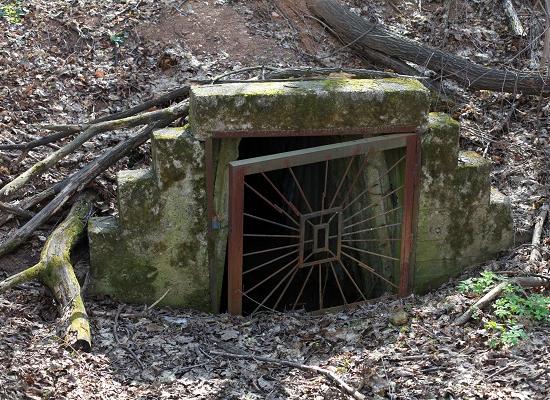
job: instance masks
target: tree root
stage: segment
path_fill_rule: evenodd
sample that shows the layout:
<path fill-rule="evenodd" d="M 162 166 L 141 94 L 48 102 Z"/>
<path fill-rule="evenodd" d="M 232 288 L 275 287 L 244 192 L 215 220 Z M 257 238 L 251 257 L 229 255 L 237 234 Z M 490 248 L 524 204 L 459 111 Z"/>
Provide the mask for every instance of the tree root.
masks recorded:
<path fill-rule="evenodd" d="M 81 295 L 81 289 L 70 260 L 70 255 L 73 248 L 85 234 L 85 228 L 93 206 L 94 196 L 91 192 L 84 192 L 73 205 L 66 218 L 53 232 L 46 242 L 40 256 L 40 261 L 35 265 L 0 282 L 0 294 L 17 285 L 36 278 L 44 285 L 49 288 L 57 302 L 63 320 L 66 325 L 65 343 L 75 349 L 90 350 L 91 346 L 91 333 L 87 315 Z"/>

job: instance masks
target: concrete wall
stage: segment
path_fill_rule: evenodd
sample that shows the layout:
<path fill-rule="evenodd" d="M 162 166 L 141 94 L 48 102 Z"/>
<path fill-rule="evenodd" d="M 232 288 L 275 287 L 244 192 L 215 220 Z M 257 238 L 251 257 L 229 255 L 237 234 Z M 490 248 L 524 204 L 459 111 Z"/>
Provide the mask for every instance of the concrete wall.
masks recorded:
<path fill-rule="evenodd" d="M 161 303 L 168 305 L 217 310 L 220 296 L 227 240 L 227 163 L 238 158 L 239 138 L 214 139 L 212 174 L 214 183 L 213 211 L 217 221 L 207 221 L 204 143 L 221 132 L 264 131 L 291 131 L 305 129 L 334 129 L 336 134 L 344 134 L 346 129 L 398 129 L 405 126 L 416 127 L 422 132 L 422 184 L 420 190 L 416 260 L 415 287 L 419 292 L 436 286 L 468 265 L 491 257 L 511 245 L 512 231 L 510 208 L 503 196 L 490 189 L 489 175 L 490 165 L 480 157 L 458 151 L 458 124 L 440 113 L 428 116 L 429 94 L 417 81 L 398 79 L 378 80 L 328 80 L 322 81 L 231 84 L 195 87 L 191 91 L 190 127 L 157 131 L 152 138 L 153 164 L 150 170 L 124 171 L 118 174 L 118 200 L 119 216 L 94 218 L 90 221 L 89 230 L 93 293 L 132 302 L 151 303 L 167 293 Z M 208 223 L 215 227 L 208 244 Z"/>

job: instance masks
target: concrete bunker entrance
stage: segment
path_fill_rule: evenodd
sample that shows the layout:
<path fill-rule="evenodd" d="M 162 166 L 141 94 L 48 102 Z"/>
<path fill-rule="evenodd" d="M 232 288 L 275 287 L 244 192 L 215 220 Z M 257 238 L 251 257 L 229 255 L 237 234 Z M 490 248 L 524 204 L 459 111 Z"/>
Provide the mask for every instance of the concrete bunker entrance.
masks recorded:
<path fill-rule="evenodd" d="M 490 185 L 491 163 L 475 153 L 459 150 L 459 124 L 443 113 L 429 113 L 429 94 L 418 81 L 400 79 L 336 79 L 284 82 L 256 82 L 198 86 L 191 89 L 189 126 L 154 131 L 151 140 L 152 168 L 122 171 L 117 176 L 118 216 L 91 217 L 89 227 L 91 278 L 90 293 L 148 305 L 162 298 L 161 304 L 205 310 L 249 313 L 268 308 L 280 310 L 326 308 L 388 293 L 406 294 L 410 290 L 420 293 L 435 288 L 468 266 L 488 259 L 513 245 L 513 225 L 509 199 Z M 421 165 L 409 168 L 407 155 L 416 153 L 409 140 L 422 149 Z M 419 176 L 418 184 L 410 194 L 400 183 L 414 181 Z M 408 205 L 414 194 L 418 196 L 417 207 Z M 292 252 L 286 259 L 277 257 Z M 417 208 L 416 216 L 409 215 Z"/>
<path fill-rule="evenodd" d="M 230 185 L 230 214 L 236 203 L 242 212 L 230 215 L 229 243 L 224 271 L 224 287 L 228 285 L 228 311 L 247 314 L 263 310 L 282 311 L 300 309 L 311 311 L 347 305 L 375 298 L 387 293 L 396 294 L 407 286 L 406 280 L 402 279 L 408 254 L 402 257 L 403 236 L 411 244 L 403 226 L 410 223 L 414 205 L 412 195 L 413 181 L 406 182 L 405 170 L 407 161 L 413 168 L 417 161 L 416 134 L 397 134 L 367 139 L 364 135 L 317 135 L 313 132 L 302 133 L 313 136 L 244 137 L 240 139 L 238 161 L 230 163 L 232 177 L 245 170 L 241 186 Z M 406 145 L 414 147 L 407 160 Z M 407 182 L 410 197 L 405 204 Z M 222 300 L 222 312 L 226 305 Z"/>

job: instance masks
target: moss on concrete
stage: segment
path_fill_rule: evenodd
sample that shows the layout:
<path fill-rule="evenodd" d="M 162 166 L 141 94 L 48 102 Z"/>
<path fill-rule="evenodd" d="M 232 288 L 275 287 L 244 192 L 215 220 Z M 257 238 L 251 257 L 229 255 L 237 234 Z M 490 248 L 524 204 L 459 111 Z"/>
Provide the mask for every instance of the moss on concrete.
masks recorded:
<path fill-rule="evenodd" d="M 458 152 L 458 123 L 445 115 L 432 113 L 429 117 L 428 128 L 422 139 L 422 168 L 415 256 L 416 263 L 415 274 L 415 290 L 420 292 L 435 287 L 447 279 L 460 273 L 464 267 L 494 257 L 497 253 L 510 247 L 512 230 L 510 205 L 501 197 L 491 202 L 490 172 L 491 168 L 490 162 L 474 152 Z"/>
<path fill-rule="evenodd" d="M 398 126 L 407 125 L 416 126 L 424 124 L 429 101 L 428 91 L 415 80 L 401 79 L 377 80 L 329 79 L 318 81 L 247 83 L 241 83 L 194 87 L 191 91 L 190 118 L 193 131 L 201 137 L 208 137 L 212 131 L 326 129 L 336 128 Z"/>
<path fill-rule="evenodd" d="M 151 304 L 166 293 L 160 304 L 189 307 L 204 310 L 210 309 L 209 288 L 209 277 L 207 259 L 204 166 L 203 162 L 204 154 L 203 145 L 192 138 L 188 132 L 182 129 L 165 129 L 154 133 L 152 141 L 154 160 L 152 170 L 124 171 L 118 175 L 120 219 L 106 218 L 92 218 L 89 228 L 94 293 L 112 296 L 125 301 Z"/>

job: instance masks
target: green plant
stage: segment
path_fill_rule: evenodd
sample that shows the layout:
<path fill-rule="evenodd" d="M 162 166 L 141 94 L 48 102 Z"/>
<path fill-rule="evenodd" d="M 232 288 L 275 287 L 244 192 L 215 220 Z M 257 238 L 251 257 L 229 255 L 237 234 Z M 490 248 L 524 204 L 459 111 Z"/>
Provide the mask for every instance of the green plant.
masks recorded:
<path fill-rule="evenodd" d="M 493 303 L 492 309 L 494 318 L 485 323 L 484 327 L 489 335 L 488 345 L 492 348 L 506 346 L 510 347 L 516 345 L 528 336 L 520 322 L 531 321 L 545 323 L 550 322 L 550 298 L 538 293 L 527 294 L 522 288 L 510 282 L 503 289 L 502 296 Z M 502 278 L 490 271 L 484 271 L 479 278 L 471 278 L 459 283 L 458 290 L 464 293 L 471 293 L 480 296 L 492 289 Z M 478 312 L 478 318 L 482 315 Z"/>
<path fill-rule="evenodd" d="M 28 12 L 21 5 L 21 1 L 17 0 L 15 1 L 9 2 L 3 5 L 0 5 L 0 18 L 4 18 L 6 20 L 10 23 L 15 24 L 20 24 L 22 21 L 22 17 Z"/>
<path fill-rule="evenodd" d="M 494 272 L 490 271 L 484 271 L 479 275 L 482 275 L 478 278 L 473 278 L 467 279 L 459 283 L 458 290 L 463 293 L 469 293 L 477 295 L 483 294 L 490 290 L 498 280 L 498 276 Z"/>
<path fill-rule="evenodd" d="M 120 47 L 126 40 L 128 37 L 128 33 L 124 31 L 120 32 L 110 35 L 110 40 L 116 47 Z"/>

